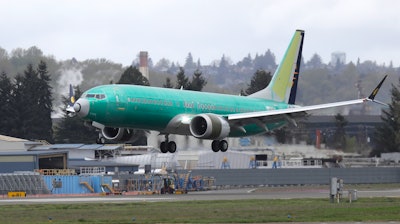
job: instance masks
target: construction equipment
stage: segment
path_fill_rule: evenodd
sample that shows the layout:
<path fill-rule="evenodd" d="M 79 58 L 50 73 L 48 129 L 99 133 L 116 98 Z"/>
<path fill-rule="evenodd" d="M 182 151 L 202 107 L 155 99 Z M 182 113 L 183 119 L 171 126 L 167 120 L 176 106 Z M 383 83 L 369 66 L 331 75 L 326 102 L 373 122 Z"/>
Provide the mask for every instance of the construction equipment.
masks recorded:
<path fill-rule="evenodd" d="M 210 184 L 213 185 L 215 184 L 215 179 L 213 178 L 204 178 L 201 176 L 196 176 L 192 177 L 190 170 L 189 172 L 185 174 L 181 174 L 175 173 L 172 175 L 167 175 L 163 176 L 163 186 L 161 189 L 160 193 L 163 194 L 169 193 L 170 194 L 174 193 L 177 194 L 186 194 L 190 191 L 198 191 L 207 190 L 210 188 Z"/>

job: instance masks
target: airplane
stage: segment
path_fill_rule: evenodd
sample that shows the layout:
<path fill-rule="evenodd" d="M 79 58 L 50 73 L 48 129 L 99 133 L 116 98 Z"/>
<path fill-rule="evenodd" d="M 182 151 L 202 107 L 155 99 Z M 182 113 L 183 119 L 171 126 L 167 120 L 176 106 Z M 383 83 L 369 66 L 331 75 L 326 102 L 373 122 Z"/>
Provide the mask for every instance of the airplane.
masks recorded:
<path fill-rule="evenodd" d="M 205 139 L 212 140 L 211 149 L 215 152 L 228 150 L 228 143 L 225 139 L 229 137 L 242 137 L 265 133 L 282 127 L 290 123 L 296 125 L 295 118 L 303 115 L 308 111 L 370 102 L 383 103 L 375 100 L 376 95 L 387 76 L 384 77 L 374 90 L 369 97 L 360 99 L 308 106 L 299 106 L 294 104 L 295 102 L 304 35 L 304 30 L 296 30 L 285 53 L 283 58 L 267 87 L 257 92 L 247 96 L 243 96 L 154 87 L 122 84 L 101 85 L 88 90 L 74 103 L 67 107 L 67 113 L 77 115 L 90 124 L 100 130 L 99 143 L 104 143 L 105 139 L 119 141 L 125 141 L 132 137 L 133 129 L 151 130 L 156 131 L 165 136 L 165 140 L 160 145 L 160 152 L 165 153 L 175 153 L 177 146 L 174 141 L 169 141 L 168 136 L 171 134 L 193 136 L 199 139 Z"/>

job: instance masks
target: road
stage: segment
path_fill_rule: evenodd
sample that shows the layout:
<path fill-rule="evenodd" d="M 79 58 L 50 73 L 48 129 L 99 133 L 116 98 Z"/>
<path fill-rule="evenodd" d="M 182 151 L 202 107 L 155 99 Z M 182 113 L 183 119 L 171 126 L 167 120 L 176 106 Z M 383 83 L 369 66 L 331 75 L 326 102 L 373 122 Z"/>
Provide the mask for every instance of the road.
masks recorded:
<path fill-rule="evenodd" d="M 210 191 L 192 192 L 182 195 L 154 195 L 112 196 L 68 197 L 58 197 L 54 196 L 48 197 L 7 198 L 0 199 L 0 205 L 13 204 L 52 203 L 117 203 L 140 202 L 179 201 L 210 200 L 233 200 L 256 199 L 288 199 L 311 198 L 325 198 L 329 201 L 329 190 L 324 188 L 297 188 L 290 187 L 288 188 L 284 188 L 252 189 L 248 188 L 240 189 L 216 190 Z M 386 189 L 382 190 L 363 190 L 357 191 L 357 197 L 400 197 L 400 189 Z M 344 196 L 347 201 L 347 191 L 345 191 Z"/>

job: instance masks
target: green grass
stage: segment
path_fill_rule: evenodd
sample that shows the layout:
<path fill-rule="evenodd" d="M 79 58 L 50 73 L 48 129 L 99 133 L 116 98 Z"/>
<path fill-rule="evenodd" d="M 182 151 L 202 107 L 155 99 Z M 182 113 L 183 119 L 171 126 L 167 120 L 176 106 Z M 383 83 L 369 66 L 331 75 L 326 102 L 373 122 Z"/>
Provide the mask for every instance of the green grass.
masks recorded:
<path fill-rule="evenodd" d="M 358 222 L 379 221 L 400 221 L 400 198 L 362 198 L 352 203 L 345 202 L 338 204 L 329 202 L 329 199 L 301 199 L 279 200 L 243 200 L 221 201 L 144 202 L 132 203 L 109 203 L 45 204 L 15 205 L 0 205 L 0 223 L 98 223 L 254 223 L 277 222 L 321 222 L 344 221 Z M 48 217 L 53 218 L 50 222 Z"/>

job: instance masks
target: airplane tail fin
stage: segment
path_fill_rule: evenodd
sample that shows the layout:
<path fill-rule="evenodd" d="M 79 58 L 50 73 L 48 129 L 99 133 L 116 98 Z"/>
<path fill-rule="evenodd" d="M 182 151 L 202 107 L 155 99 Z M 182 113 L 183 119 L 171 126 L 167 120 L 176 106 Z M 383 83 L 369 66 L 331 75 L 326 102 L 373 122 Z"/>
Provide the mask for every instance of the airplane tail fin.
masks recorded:
<path fill-rule="evenodd" d="M 75 102 L 74 90 L 72 85 L 70 83 L 69 90 L 69 94 L 68 103 L 66 109 L 67 114 L 71 117 L 75 115 L 75 111 L 73 107 Z"/>
<path fill-rule="evenodd" d="M 68 105 L 73 106 L 75 102 L 74 90 L 72 84 L 70 84 L 69 89 L 69 98 Z"/>
<path fill-rule="evenodd" d="M 282 60 L 274 74 L 271 81 L 268 86 L 264 89 L 250 95 L 248 97 L 267 99 L 276 101 L 281 102 L 285 102 L 290 104 L 294 104 L 295 102 L 297 90 L 297 85 L 299 77 L 300 66 L 302 54 L 302 50 L 304 37 L 304 30 L 296 30 L 296 31 L 290 43 Z"/>

